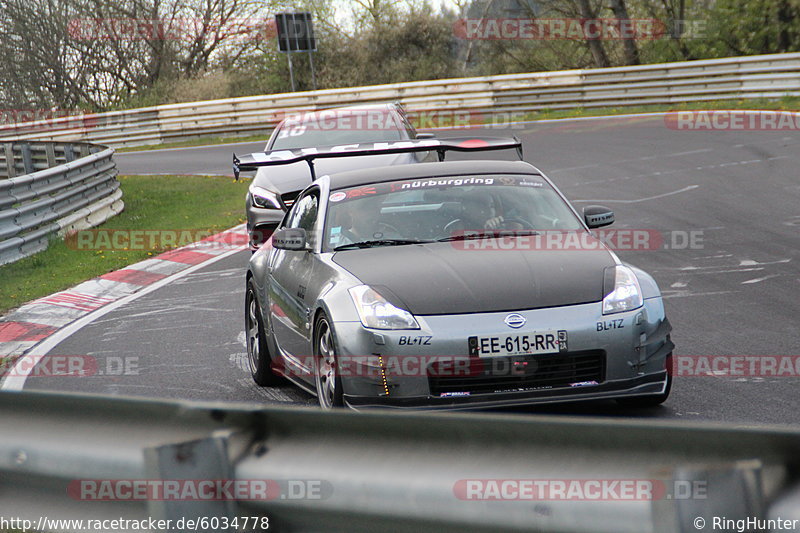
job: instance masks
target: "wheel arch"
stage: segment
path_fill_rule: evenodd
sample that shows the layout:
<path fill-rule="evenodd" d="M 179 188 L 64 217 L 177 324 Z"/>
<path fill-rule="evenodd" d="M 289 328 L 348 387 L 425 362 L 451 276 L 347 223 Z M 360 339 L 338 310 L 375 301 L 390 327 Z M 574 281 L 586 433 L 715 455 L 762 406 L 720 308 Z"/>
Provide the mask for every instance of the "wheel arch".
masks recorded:
<path fill-rule="evenodd" d="M 342 354 L 341 343 L 335 327 L 335 320 L 328 305 L 320 299 L 316 304 L 311 316 L 313 317 L 310 326 L 310 332 L 313 351 L 315 348 L 317 329 L 317 324 L 319 317 L 324 315 L 327 318 L 332 335 L 335 349 L 338 354 Z"/>

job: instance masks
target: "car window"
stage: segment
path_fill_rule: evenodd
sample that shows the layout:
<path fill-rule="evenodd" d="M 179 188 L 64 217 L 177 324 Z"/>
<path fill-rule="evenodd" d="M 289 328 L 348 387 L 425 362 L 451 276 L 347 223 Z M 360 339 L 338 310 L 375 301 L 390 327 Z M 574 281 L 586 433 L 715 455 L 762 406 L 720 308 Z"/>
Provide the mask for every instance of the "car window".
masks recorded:
<path fill-rule="evenodd" d="M 506 176 L 472 176 L 420 179 L 378 183 L 334 191 L 330 194 L 324 245 L 327 250 L 352 243 L 380 239 L 399 239 L 421 241 L 439 240 L 465 233 L 492 229 L 516 231 L 585 231 L 582 223 L 569 206 L 545 180 L 538 176 L 528 175 Z"/>
<path fill-rule="evenodd" d="M 288 228 L 302 228 L 311 233 L 314 228 L 318 211 L 318 190 L 313 190 L 302 197 L 294 206 L 286 226 Z"/>

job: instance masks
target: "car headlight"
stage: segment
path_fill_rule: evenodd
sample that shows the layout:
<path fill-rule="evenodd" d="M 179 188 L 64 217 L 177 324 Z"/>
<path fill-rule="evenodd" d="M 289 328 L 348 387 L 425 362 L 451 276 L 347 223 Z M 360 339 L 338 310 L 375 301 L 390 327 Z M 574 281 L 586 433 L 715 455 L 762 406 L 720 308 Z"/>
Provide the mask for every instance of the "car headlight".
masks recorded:
<path fill-rule="evenodd" d="M 249 191 L 254 206 L 267 209 L 283 209 L 278 198 L 277 194 L 264 188 L 257 186 L 250 186 Z"/>
<path fill-rule="evenodd" d="M 602 312 L 604 315 L 628 311 L 642 306 L 643 302 L 641 289 L 635 274 L 630 268 L 622 265 L 616 265 L 615 267 L 611 267 L 606 270 L 604 293 L 606 294 L 602 302 Z"/>
<path fill-rule="evenodd" d="M 363 325 L 368 328 L 379 329 L 419 329 L 419 325 L 413 315 L 407 311 L 399 308 L 390 303 L 377 292 L 366 285 L 360 285 L 349 290 Z"/>

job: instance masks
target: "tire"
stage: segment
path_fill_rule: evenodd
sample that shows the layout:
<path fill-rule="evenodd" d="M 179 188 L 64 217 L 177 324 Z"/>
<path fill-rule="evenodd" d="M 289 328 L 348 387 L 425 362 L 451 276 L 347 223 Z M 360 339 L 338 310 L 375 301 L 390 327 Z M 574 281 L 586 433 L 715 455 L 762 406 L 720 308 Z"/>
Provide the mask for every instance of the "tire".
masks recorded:
<path fill-rule="evenodd" d="M 338 363 L 336 354 L 334 333 L 326 316 L 322 313 L 315 322 L 314 333 L 314 342 L 315 380 L 318 400 L 322 409 L 331 409 L 344 407 L 342 384 L 338 371 Z"/>
<path fill-rule="evenodd" d="M 616 400 L 619 405 L 627 407 L 639 408 L 654 407 L 663 404 L 668 398 L 670 394 L 672 385 L 672 353 L 668 354 L 666 359 L 667 377 L 667 382 L 664 392 L 659 394 L 653 395 L 625 398 L 620 398 Z"/>
<path fill-rule="evenodd" d="M 253 379 L 257 385 L 262 386 L 276 385 L 280 382 L 280 378 L 272 372 L 272 359 L 264 330 L 263 319 L 256 293 L 255 285 L 252 280 L 248 280 L 247 285 L 245 303 L 245 331 L 249 366 Z"/>

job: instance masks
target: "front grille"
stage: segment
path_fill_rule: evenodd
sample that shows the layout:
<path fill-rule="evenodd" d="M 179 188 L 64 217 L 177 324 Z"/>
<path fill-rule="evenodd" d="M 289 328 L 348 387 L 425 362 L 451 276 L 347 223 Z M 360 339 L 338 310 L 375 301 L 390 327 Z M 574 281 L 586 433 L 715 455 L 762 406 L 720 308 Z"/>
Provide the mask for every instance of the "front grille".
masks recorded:
<path fill-rule="evenodd" d="M 459 375 L 444 368 L 439 368 L 435 362 L 428 369 L 428 377 L 431 395 L 439 396 L 443 393 L 457 393 L 484 394 L 568 387 L 572 384 L 593 381 L 601 384 L 605 378 L 605 351 L 589 351 L 564 354 L 531 356 L 519 356 L 476 360 L 470 367 L 470 372 Z"/>
<path fill-rule="evenodd" d="M 301 191 L 293 191 L 295 192 L 286 193 L 281 195 L 281 201 L 287 210 L 291 208 L 295 201 L 297 197 Z"/>
<path fill-rule="evenodd" d="M 257 225 L 250 233 L 250 244 L 252 248 L 257 248 L 264 244 L 272 235 L 277 227 L 277 223 L 268 223 L 270 224 Z"/>

